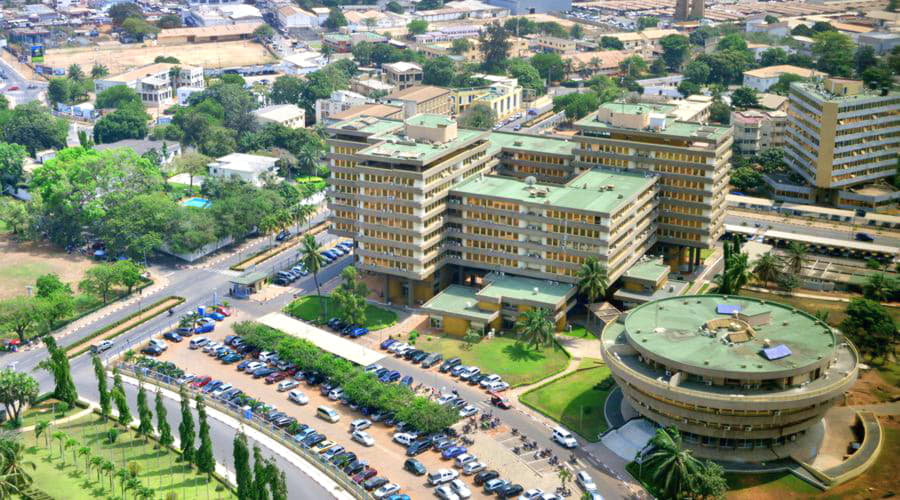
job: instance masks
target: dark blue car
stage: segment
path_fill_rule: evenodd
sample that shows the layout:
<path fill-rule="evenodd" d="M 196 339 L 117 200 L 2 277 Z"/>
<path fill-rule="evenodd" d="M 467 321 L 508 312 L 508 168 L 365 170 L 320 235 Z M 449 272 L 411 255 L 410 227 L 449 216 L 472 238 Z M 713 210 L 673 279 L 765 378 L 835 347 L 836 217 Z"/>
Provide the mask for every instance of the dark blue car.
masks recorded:
<path fill-rule="evenodd" d="M 397 340 L 392 338 L 390 338 L 381 342 L 380 347 L 382 349 L 386 349 L 392 345 L 393 344 L 397 342 Z"/>
<path fill-rule="evenodd" d="M 259 378 L 266 377 L 271 374 L 275 372 L 275 370 L 267 367 L 263 367 L 256 370 L 252 373 L 253 378 Z"/>
<path fill-rule="evenodd" d="M 237 365 L 237 370 L 240 371 L 244 371 L 247 366 L 251 363 L 255 361 L 256 360 L 247 360 L 243 361 Z"/>
<path fill-rule="evenodd" d="M 362 327 L 353 330 L 350 334 L 351 337 L 356 338 L 360 337 L 369 333 L 369 329 Z"/>
<path fill-rule="evenodd" d="M 413 382 L 413 377 L 412 377 L 408 375 L 402 378 L 400 383 L 407 386 L 411 386 Z"/>
<path fill-rule="evenodd" d="M 464 447 L 458 446 L 454 446 L 444 450 L 441 455 L 443 459 L 451 459 L 455 458 L 460 455 L 464 454 L 468 450 Z"/>
<path fill-rule="evenodd" d="M 381 381 L 387 383 L 395 382 L 400 379 L 402 375 L 399 371 L 393 370 L 395 371 L 390 371 L 382 375 L 379 379 Z"/>

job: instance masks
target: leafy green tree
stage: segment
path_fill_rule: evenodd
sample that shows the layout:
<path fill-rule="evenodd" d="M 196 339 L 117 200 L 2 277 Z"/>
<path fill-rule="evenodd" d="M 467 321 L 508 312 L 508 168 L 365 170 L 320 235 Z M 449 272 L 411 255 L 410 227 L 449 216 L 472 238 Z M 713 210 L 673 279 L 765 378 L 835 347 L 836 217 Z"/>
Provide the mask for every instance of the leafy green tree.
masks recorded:
<path fill-rule="evenodd" d="M 541 77 L 549 81 L 561 81 L 565 76 L 565 64 L 559 54 L 555 53 L 541 53 L 536 55 L 531 58 L 531 65 L 537 69 Z"/>
<path fill-rule="evenodd" d="M 195 432 L 193 416 L 190 408 L 189 399 L 185 387 L 181 385 L 180 389 L 181 421 L 179 425 L 179 432 L 182 461 L 190 465 L 194 462 L 194 451 Z"/>
<path fill-rule="evenodd" d="M 855 72 L 857 75 L 861 75 L 869 68 L 877 65 L 879 61 L 877 56 L 873 47 L 868 45 L 859 45 L 854 54 L 854 62 Z"/>
<path fill-rule="evenodd" d="M 124 85 L 116 85 L 105 90 L 99 93 L 96 98 L 96 107 L 106 109 L 113 108 L 117 109 L 122 108 L 129 104 L 137 106 L 141 106 L 141 99 L 137 92 L 129 87 Z"/>
<path fill-rule="evenodd" d="M 694 497 L 700 499 L 723 499 L 728 489 L 728 483 L 725 477 L 724 469 L 718 464 L 709 460 L 702 462 L 702 466 L 698 474 L 694 476 L 689 485 L 689 490 Z"/>
<path fill-rule="evenodd" d="M 891 70 L 887 65 L 880 64 L 867 68 L 862 74 L 862 79 L 868 88 L 881 91 L 881 95 L 884 96 L 894 87 L 894 78 Z"/>
<path fill-rule="evenodd" d="M 339 8 L 332 8 L 329 15 L 323 23 L 323 27 L 329 30 L 336 30 L 339 28 L 348 24 L 345 17 Z"/>
<path fill-rule="evenodd" d="M 770 252 L 768 252 L 761 256 L 753 263 L 753 272 L 757 279 L 763 281 L 768 288 L 770 282 L 776 282 L 781 274 L 781 263 L 778 257 Z"/>
<path fill-rule="evenodd" d="M 21 296 L 17 296 L 0 301 L 0 326 L 3 330 L 14 332 L 22 343 L 27 342 L 31 333 L 35 332 L 41 321 L 41 312 L 38 306 L 37 300 L 31 297 Z"/>
<path fill-rule="evenodd" d="M 46 297 L 36 297 L 36 308 L 39 314 L 43 316 L 40 324 L 45 334 L 52 330 L 56 328 L 61 320 L 70 316 L 74 312 L 75 304 L 73 294 L 60 291 L 52 294 Z"/>
<path fill-rule="evenodd" d="M 27 152 L 25 148 L 18 144 L 6 143 L 0 142 L 0 192 L 6 186 L 15 186 L 23 179 L 24 171 L 24 162 Z"/>
<path fill-rule="evenodd" d="M 246 437 L 243 432 L 238 432 L 233 441 L 233 457 L 237 487 L 237 496 L 239 500 L 250 500 L 255 498 L 255 492 L 253 489 L 253 472 L 250 465 L 250 453 Z"/>
<path fill-rule="evenodd" d="M 99 357 L 95 353 L 92 357 L 92 363 L 98 384 L 98 391 L 100 399 L 100 413 L 104 420 L 107 420 L 111 414 L 111 395 L 108 389 L 106 374 L 105 369 Z"/>
<path fill-rule="evenodd" d="M 71 64 L 67 70 L 67 77 L 72 80 L 76 81 L 80 81 L 84 79 L 85 75 L 80 65 L 76 64 Z"/>
<path fill-rule="evenodd" d="M 141 106 L 130 105 L 103 116 L 94 126 L 94 141 L 99 144 L 121 141 L 127 139 L 143 139 L 148 134 L 148 122 L 150 117 Z"/>
<path fill-rule="evenodd" d="M 137 408 L 139 419 L 139 425 L 137 429 L 137 434 L 147 437 L 153 433 L 152 414 L 148 404 L 146 392 L 142 382 L 138 384 Z"/>
<path fill-rule="evenodd" d="M 790 84 L 796 82 L 802 82 L 806 81 L 806 78 L 792 73 L 785 73 L 780 75 L 777 82 L 767 90 L 771 93 L 786 96 L 790 89 Z"/>
<path fill-rule="evenodd" d="M 583 294 L 589 303 L 595 303 L 607 294 L 609 283 L 608 269 L 595 257 L 589 257 L 580 267 L 577 274 L 578 281 L 577 285 L 579 292 Z"/>
<path fill-rule="evenodd" d="M 812 37 L 815 33 L 810 27 L 804 24 L 799 24 L 791 29 L 791 36 L 797 36 Z"/>
<path fill-rule="evenodd" d="M 758 93 L 755 88 L 742 86 L 732 92 L 731 98 L 733 106 L 743 108 L 753 108 L 759 106 Z"/>
<path fill-rule="evenodd" d="M 174 440 L 171 429 L 167 419 L 167 411 L 163 402 L 161 391 L 157 388 L 155 396 L 155 408 L 157 423 L 157 431 L 159 435 L 159 442 L 164 446 L 171 446 Z"/>
<path fill-rule="evenodd" d="M 737 238 L 729 242 L 726 241 L 723 246 L 724 254 L 724 269 L 714 280 L 718 288 L 716 292 L 727 295 L 731 295 L 739 293 L 749 280 L 749 272 L 748 255 L 741 252 L 741 239 Z"/>
<path fill-rule="evenodd" d="M 327 316 L 326 304 L 327 300 L 321 294 L 318 278 L 318 273 L 324 265 L 324 258 L 320 255 L 321 247 L 312 234 L 306 234 L 302 241 L 301 249 L 302 261 L 309 273 L 313 274 L 315 286 L 316 286 L 317 296 L 321 297 L 321 302 L 323 309 L 323 316 Z"/>
<path fill-rule="evenodd" d="M 879 302 L 892 301 L 900 292 L 900 285 L 895 278 L 888 276 L 882 272 L 870 274 L 866 277 L 862 287 L 864 296 L 868 299 Z"/>
<path fill-rule="evenodd" d="M 0 115 L 0 139 L 9 143 L 16 143 L 25 147 L 33 157 L 38 150 L 51 149 L 58 149 L 65 146 L 68 129 L 68 124 L 65 120 L 52 116 L 47 109 L 43 107 L 36 101 L 31 101 L 17 106 L 9 112 Z"/>
<path fill-rule="evenodd" d="M 108 14 L 115 25 L 120 26 L 124 23 L 124 21 L 130 17 L 143 17 L 143 12 L 140 6 L 135 3 L 129 2 L 115 3 L 109 10 Z"/>
<path fill-rule="evenodd" d="M 677 87 L 678 92 L 683 96 L 686 97 L 699 94 L 702 90 L 701 86 L 689 80 L 682 80 Z"/>
<path fill-rule="evenodd" d="M 27 405 L 31 405 L 38 396 L 39 388 L 36 380 L 28 374 L 14 371 L 10 369 L 0 371 L 0 402 L 4 407 L 8 421 L 12 421 L 16 427 L 21 424 L 21 412 Z M 4 464 L 0 461 L 0 470 Z"/>
<path fill-rule="evenodd" d="M 656 77 L 663 77 L 668 74 L 668 70 L 665 61 L 661 58 L 657 58 L 650 64 L 649 70 L 652 75 Z"/>
<path fill-rule="evenodd" d="M 488 25 L 486 29 L 479 34 L 479 46 L 483 56 L 483 67 L 485 71 L 492 72 L 496 72 L 500 71 L 505 67 L 511 44 L 508 39 L 510 34 L 503 26 L 496 22 Z"/>
<path fill-rule="evenodd" d="M 112 398 L 118 413 L 118 423 L 125 427 L 130 425 L 133 418 L 130 412 L 122 380 L 118 370 L 114 370 L 114 382 L 112 391 Z"/>
<path fill-rule="evenodd" d="M 112 264 L 100 264 L 91 267 L 85 271 L 85 276 L 79 284 L 79 288 L 81 291 L 101 298 L 104 303 L 108 302 L 110 294 L 113 289 L 118 282 L 118 274 Z"/>
<path fill-rule="evenodd" d="M 407 30 L 410 35 L 414 35 L 423 34 L 427 32 L 428 28 L 428 22 L 424 20 L 417 19 L 412 21 L 407 24 Z"/>
<path fill-rule="evenodd" d="M 567 119 L 571 121 L 582 118 L 592 111 L 596 110 L 600 103 L 597 94 L 592 91 L 584 93 L 572 93 L 553 98 L 553 106 L 554 112 L 564 111 Z"/>
<path fill-rule="evenodd" d="M 600 40 L 600 50 L 624 50 L 624 44 L 617 38 L 610 36 L 603 35 Z"/>
<path fill-rule="evenodd" d="M 731 185 L 741 191 L 757 191 L 763 184 L 763 179 L 762 175 L 750 166 L 743 165 L 738 167 L 733 168 L 731 179 L 730 178 Z"/>
<path fill-rule="evenodd" d="M 160 30 L 159 28 L 151 24 L 141 17 L 132 16 L 126 19 L 122 24 L 122 30 L 132 36 L 139 41 L 143 41 L 148 36 L 157 34 Z"/>
<path fill-rule="evenodd" d="M 269 472 L 266 466 L 266 462 L 262 455 L 260 448 L 254 444 L 253 453 L 254 458 L 253 473 L 253 486 L 252 490 L 256 496 L 255 497 L 256 500 L 268 500 L 271 498 L 268 492 L 267 488 L 269 481 Z"/>
<path fill-rule="evenodd" d="M 341 272 L 342 283 L 332 292 L 331 297 L 336 304 L 338 316 L 348 324 L 366 324 L 366 312 L 367 304 L 366 300 L 370 291 L 364 282 L 360 280 L 355 269 L 351 265 L 344 268 Z"/>
<path fill-rule="evenodd" d="M 806 262 L 809 251 L 808 247 L 805 244 L 797 242 L 791 242 L 786 249 L 784 258 L 786 266 L 791 273 L 795 275 L 800 275 L 804 264 Z"/>
<path fill-rule="evenodd" d="M 886 11 L 891 12 L 897 12 L 898 8 L 898 0 L 888 0 L 888 3 L 886 7 Z"/>
<path fill-rule="evenodd" d="M 71 83 L 68 79 L 62 78 L 51 78 L 49 81 L 47 91 L 47 96 L 51 103 L 63 103 L 65 104 L 71 102 L 72 97 Z"/>
<path fill-rule="evenodd" d="M 895 352 L 895 346 L 898 339 L 898 331 L 895 323 L 882 305 L 877 302 L 867 299 L 854 298 L 848 305 L 845 312 L 846 317 L 839 325 L 841 331 L 854 342 L 860 352 L 873 358 L 884 358 L 887 354 Z"/>
<path fill-rule="evenodd" d="M 273 28 L 267 24 L 260 24 L 253 32 L 254 37 L 258 40 L 267 40 L 272 38 L 275 33 Z"/>
<path fill-rule="evenodd" d="M 683 35 L 676 35 L 672 34 L 661 38 L 659 43 L 663 50 L 662 56 L 667 65 L 670 70 L 675 71 L 680 70 L 681 66 L 688 57 L 690 50 L 690 44 L 688 38 Z"/>
<path fill-rule="evenodd" d="M 66 403 L 71 407 L 74 407 L 78 399 L 78 394 L 71 373 L 71 369 L 66 351 L 58 346 L 55 340 L 52 336 L 47 335 L 43 339 L 49 354 L 49 358 L 45 359 L 39 363 L 38 368 L 49 370 L 54 379 L 55 385 L 52 393 L 54 398 Z"/>
<path fill-rule="evenodd" d="M 764 67 L 770 66 L 787 64 L 789 55 L 785 50 L 779 47 L 767 49 L 760 54 L 760 65 Z"/>
<path fill-rule="evenodd" d="M 711 70 L 708 64 L 698 60 L 694 60 L 686 65 L 683 72 L 686 79 L 698 85 L 703 85 L 707 82 L 711 73 Z"/>
<path fill-rule="evenodd" d="M 652 483 L 664 494 L 665 498 L 684 498 L 691 490 L 691 486 L 703 472 L 703 464 L 692 455 L 691 451 L 683 447 L 680 433 L 674 428 L 658 428 L 654 437 L 650 440 L 650 444 L 653 448 L 651 452 L 645 455 L 641 465 L 641 476 L 645 478 L 644 471 L 648 473 Z"/>
<path fill-rule="evenodd" d="M 9 109 L 9 100 L 4 95 L 0 95 L 0 111 L 4 111 Z"/>
<path fill-rule="evenodd" d="M 812 47 L 812 52 L 816 60 L 816 65 L 818 69 L 831 75 L 847 77 L 853 75 L 855 46 L 852 39 L 848 36 L 836 31 L 824 31 L 813 36 L 815 41 Z"/>
<path fill-rule="evenodd" d="M 199 425 L 199 434 L 200 444 L 195 455 L 194 460 L 199 472 L 206 473 L 209 477 L 215 470 L 215 460 L 213 455 L 212 444 L 209 432 L 209 427 L 204 400 L 202 395 L 198 394 L 195 399 Z"/>
<path fill-rule="evenodd" d="M 459 126 L 463 128 L 468 128 L 480 130 L 491 130 L 497 121 L 497 116 L 491 106 L 483 102 L 475 102 L 468 107 L 462 114 L 459 119 Z"/>
<path fill-rule="evenodd" d="M 576 23 L 571 26 L 569 31 L 569 35 L 572 39 L 577 40 L 584 38 L 584 29 L 581 24 Z"/>
<path fill-rule="evenodd" d="M 403 6 L 394 0 L 392 0 L 386 4 L 386 10 L 398 14 L 403 14 L 404 10 Z"/>
<path fill-rule="evenodd" d="M 539 349 L 552 343 L 554 331 L 554 325 L 550 311 L 543 308 L 533 308 L 526 311 L 521 315 L 516 323 L 516 328 L 519 333 L 526 341 L 528 345 Z"/>
<path fill-rule="evenodd" d="M 161 29 L 169 29 L 182 27 L 183 23 L 182 22 L 181 17 L 175 14 L 166 14 L 161 16 L 157 22 L 157 26 Z"/>
<path fill-rule="evenodd" d="M 517 79 L 519 85 L 526 89 L 531 89 L 537 95 L 543 95 L 545 92 L 545 83 L 537 69 L 526 60 L 518 58 L 509 60 L 508 69 L 509 75 Z"/>
<path fill-rule="evenodd" d="M 72 290 L 69 284 L 61 281 L 58 275 L 54 273 L 48 273 L 38 277 L 35 284 L 35 296 L 43 298 L 47 298 L 57 293 L 72 294 Z"/>
<path fill-rule="evenodd" d="M 209 163 L 213 161 L 211 158 L 202 154 L 194 152 L 189 152 L 181 155 L 173 161 L 174 170 L 179 173 L 185 173 L 189 175 L 189 194 L 193 195 L 193 182 L 195 177 L 207 173 Z"/>
<path fill-rule="evenodd" d="M 637 30 L 641 31 L 647 28 L 653 28 L 658 26 L 659 20 L 657 17 L 651 16 L 640 16 L 637 21 Z"/>
<path fill-rule="evenodd" d="M 731 111 L 730 106 L 719 100 L 713 102 L 710 108 L 710 120 L 727 126 L 730 122 L 730 115 Z"/>
<path fill-rule="evenodd" d="M 638 55 L 634 55 L 623 60 L 619 67 L 626 75 L 632 78 L 639 78 L 647 72 L 648 66 L 645 60 Z"/>
<path fill-rule="evenodd" d="M 429 59 L 423 66 L 423 84 L 447 87 L 450 86 L 453 80 L 455 71 L 455 63 L 448 57 L 443 56 L 432 59 Z"/>

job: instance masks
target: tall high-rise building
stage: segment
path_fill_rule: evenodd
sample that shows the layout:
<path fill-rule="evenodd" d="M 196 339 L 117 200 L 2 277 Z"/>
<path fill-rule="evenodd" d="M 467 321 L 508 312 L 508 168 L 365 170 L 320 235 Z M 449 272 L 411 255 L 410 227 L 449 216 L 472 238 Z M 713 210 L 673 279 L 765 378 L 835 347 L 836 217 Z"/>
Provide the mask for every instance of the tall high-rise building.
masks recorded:
<path fill-rule="evenodd" d="M 883 182 L 896 173 L 897 159 L 900 154 L 900 92 L 880 92 L 866 89 L 862 81 L 831 78 L 819 83 L 792 83 L 790 90 L 785 144 L 785 161 L 792 171 L 802 179 L 808 200 L 849 208 L 877 209 L 897 203 L 900 193 Z"/>

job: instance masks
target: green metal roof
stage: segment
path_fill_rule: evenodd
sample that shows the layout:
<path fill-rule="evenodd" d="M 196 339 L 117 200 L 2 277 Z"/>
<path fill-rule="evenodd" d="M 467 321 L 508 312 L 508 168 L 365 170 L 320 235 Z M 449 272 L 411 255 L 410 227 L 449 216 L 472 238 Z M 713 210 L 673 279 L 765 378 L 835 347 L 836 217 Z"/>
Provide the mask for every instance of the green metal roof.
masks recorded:
<path fill-rule="evenodd" d="M 414 142 L 403 136 L 398 136 L 387 134 L 378 137 L 386 141 L 361 150 L 356 154 L 376 156 L 397 160 L 411 160 L 427 164 L 431 161 L 447 154 L 484 133 L 476 130 L 460 129 L 455 139 L 443 144 L 434 144 Z M 394 142 L 390 142 L 392 138 Z"/>
<path fill-rule="evenodd" d="M 573 149 L 577 146 L 576 142 L 561 139 L 531 136 L 522 134 L 493 132 L 490 136 L 491 148 L 504 148 L 514 150 L 523 150 L 531 152 L 552 154 L 559 155 L 571 155 Z"/>
<path fill-rule="evenodd" d="M 520 302 L 527 302 L 536 304 L 545 305 L 555 310 L 558 305 L 566 301 L 574 292 L 574 286 L 570 284 L 510 275 L 500 275 L 496 273 L 490 273 L 485 279 L 491 282 L 475 294 L 480 299 L 489 299 L 493 302 L 509 301 Z"/>
<path fill-rule="evenodd" d="M 459 285 L 451 285 L 435 296 L 422 306 L 423 309 L 429 312 L 440 314 L 446 314 L 473 320 L 487 322 L 492 321 L 499 313 L 499 311 L 485 311 L 477 307 L 476 289 Z"/>
<path fill-rule="evenodd" d="M 787 305 L 747 297 L 714 295 L 675 296 L 647 303 L 630 310 L 625 321 L 626 334 L 630 343 L 665 359 L 706 369 L 732 372 L 761 373 L 786 370 L 806 366 L 833 355 L 837 338 L 829 326 L 810 315 Z M 753 327 L 756 333 L 754 339 L 729 346 L 721 341 L 722 334 L 711 336 L 701 334 L 701 327 L 709 320 L 731 317 L 717 312 L 718 305 L 739 305 L 743 314 L 749 316 L 768 313 L 770 317 L 769 323 Z M 761 355 L 764 339 L 768 339 L 773 347 L 783 343 L 790 349 L 791 355 L 771 362 Z"/>
<path fill-rule="evenodd" d="M 639 262 L 634 265 L 625 272 L 623 276 L 629 278 L 656 282 L 662 277 L 666 275 L 670 272 L 670 268 L 657 260 L 650 260 L 652 261 Z"/>
<path fill-rule="evenodd" d="M 717 139 L 729 133 L 732 127 L 709 125 L 702 125 L 698 123 L 677 121 L 670 117 L 666 117 L 664 128 L 653 132 L 674 136 L 699 139 L 710 138 Z M 606 102 L 599 107 L 621 114 L 637 114 L 652 113 L 665 115 L 674 110 L 676 106 L 660 104 L 630 104 L 618 102 Z M 596 119 L 597 113 L 593 113 L 575 123 L 576 126 L 598 128 L 605 128 L 621 130 L 629 130 L 624 128 L 614 126 Z M 704 135 L 697 134 L 703 128 Z"/>
<path fill-rule="evenodd" d="M 253 272 L 246 272 L 238 276 L 231 279 L 230 282 L 232 283 L 244 285 L 250 285 L 266 279 L 267 279 L 268 275 L 264 272 L 260 272 L 257 271 Z"/>
<path fill-rule="evenodd" d="M 444 115 L 432 114 L 417 114 L 406 120 L 405 123 L 410 125 L 436 128 L 442 126 L 448 126 L 456 122 L 449 117 Z"/>
<path fill-rule="evenodd" d="M 566 186 L 536 184 L 532 187 L 520 180 L 496 177 L 473 178 L 453 188 L 452 192 L 463 195 L 467 194 L 513 200 L 517 202 L 551 206 L 605 214 L 611 214 L 653 183 L 653 178 L 636 173 L 617 172 L 596 168 L 586 172 L 574 179 Z M 532 196 L 533 189 L 547 190 L 546 196 Z M 600 190 L 603 186 L 614 186 L 612 190 Z"/>
<path fill-rule="evenodd" d="M 403 126 L 402 122 L 393 120 L 379 119 L 372 117 L 358 117 L 342 121 L 328 127 L 335 130 L 346 129 L 373 135 L 377 135 L 393 131 Z"/>

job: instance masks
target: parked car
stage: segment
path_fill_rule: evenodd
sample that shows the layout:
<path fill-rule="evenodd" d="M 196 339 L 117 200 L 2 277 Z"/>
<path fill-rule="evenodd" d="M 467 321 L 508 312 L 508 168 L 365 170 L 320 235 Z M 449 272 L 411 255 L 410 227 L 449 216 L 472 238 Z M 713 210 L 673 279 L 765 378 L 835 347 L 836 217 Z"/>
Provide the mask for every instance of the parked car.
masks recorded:
<path fill-rule="evenodd" d="M 466 499 L 471 497 L 471 492 L 465 484 L 464 482 L 457 478 L 449 482 L 448 484 L 451 490 L 461 499 Z"/>
<path fill-rule="evenodd" d="M 478 461 L 474 461 L 464 465 L 462 471 L 463 475 L 470 475 L 478 473 L 484 470 L 487 466 L 483 463 Z"/>
<path fill-rule="evenodd" d="M 454 459 L 454 467 L 461 469 L 466 465 L 470 463 L 477 462 L 477 456 L 467 453 L 465 453 L 458 456 Z"/>
<path fill-rule="evenodd" d="M 476 486 L 480 486 L 490 480 L 499 478 L 499 472 L 495 470 L 486 470 L 478 473 L 474 476 L 473 481 Z"/>
<path fill-rule="evenodd" d="M 275 389 L 279 392 L 284 392 L 293 389 L 299 385 L 299 382 L 292 380 L 284 380 L 279 382 Z"/>
<path fill-rule="evenodd" d="M 522 486 L 518 484 L 508 484 L 499 489 L 495 491 L 498 498 L 506 499 L 515 497 L 521 494 L 525 490 Z"/>
<path fill-rule="evenodd" d="M 459 412 L 460 417 L 463 418 L 469 417 L 479 412 L 478 408 L 473 405 L 467 405 L 462 408 Z"/>
<path fill-rule="evenodd" d="M 253 378 L 257 379 L 260 378 L 267 377 L 276 371 L 271 368 L 266 367 L 262 367 L 255 370 L 252 374 Z"/>
<path fill-rule="evenodd" d="M 228 354 L 221 359 L 224 364 L 230 364 L 238 361 L 242 359 L 244 357 L 243 356 L 237 353 L 232 353 Z"/>
<path fill-rule="evenodd" d="M 484 388 L 485 388 L 490 384 L 494 382 L 502 380 L 501 376 L 497 374 L 489 374 L 491 375 L 486 375 L 479 381 L 479 385 Z"/>
<path fill-rule="evenodd" d="M 389 338 L 381 342 L 380 347 L 382 349 L 387 349 L 392 345 L 398 342 L 397 340 L 392 338 Z"/>
<path fill-rule="evenodd" d="M 509 388 L 509 384 L 504 381 L 500 380 L 491 383 L 486 386 L 486 389 L 491 392 L 501 392 Z"/>
<path fill-rule="evenodd" d="M 578 444 L 573 434 L 569 431 L 558 426 L 552 431 L 551 439 L 566 448 L 574 448 L 578 446 Z"/>
<path fill-rule="evenodd" d="M 397 493 L 400 489 L 399 485 L 393 483 L 389 483 L 383 485 L 376 489 L 373 493 L 374 498 L 381 499 L 389 497 Z"/>
<path fill-rule="evenodd" d="M 90 349 L 92 353 L 98 353 L 103 352 L 111 348 L 115 343 L 111 340 L 102 340 L 96 344 L 92 345 Z"/>
<path fill-rule="evenodd" d="M 499 408 L 504 409 L 510 409 L 512 406 L 507 398 L 505 398 L 495 393 L 490 393 L 490 400 L 491 404 Z"/>
<path fill-rule="evenodd" d="M 363 488 L 367 491 L 371 491 L 381 487 L 389 483 L 389 480 L 383 477 L 373 477 L 363 482 Z"/>
<path fill-rule="evenodd" d="M 450 469 L 440 469 L 432 473 L 428 474 L 428 483 L 432 485 L 439 485 L 450 481 L 454 479 L 458 478 L 459 475 L 457 471 Z"/>
<path fill-rule="evenodd" d="M 461 446 L 453 446 L 442 451 L 441 455 L 443 459 L 447 460 L 456 458 L 458 456 L 466 453 L 467 449 Z"/>
<path fill-rule="evenodd" d="M 469 366 L 463 365 L 460 364 L 453 367 L 449 370 L 450 375 L 454 377 L 459 377 L 462 373 L 470 368 Z"/>
<path fill-rule="evenodd" d="M 421 440 L 423 441 L 416 441 L 412 443 L 407 447 L 406 454 L 409 457 L 413 457 L 418 455 L 427 451 L 431 448 L 431 443 L 427 441 Z"/>
<path fill-rule="evenodd" d="M 149 345 L 140 350 L 140 352 L 145 355 L 152 356 L 158 356 L 162 354 L 163 350 L 158 347 L 154 345 Z"/>
<path fill-rule="evenodd" d="M 418 364 L 431 355 L 432 354 L 425 351 L 420 351 L 420 352 L 411 357 L 410 359 L 414 364 Z"/>
<path fill-rule="evenodd" d="M 542 500 L 542 495 L 544 494 L 543 490 L 537 488 L 533 488 L 524 492 L 519 498 L 521 500 Z"/>
<path fill-rule="evenodd" d="M 857 241 L 871 242 L 875 241 L 875 238 L 871 235 L 867 233 L 864 232 L 863 232 L 856 233 L 855 238 Z"/>
<path fill-rule="evenodd" d="M 201 376 L 203 377 L 195 378 L 191 383 L 191 387 L 196 388 L 201 388 L 208 384 L 213 379 L 208 376 Z"/>
<path fill-rule="evenodd" d="M 308 404 L 309 400 L 307 396 L 302 392 L 298 390 L 291 390 L 288 394 L 288 399 L 293 402 L 297 404 L 303 405 Z"/>
<path fill-rule="evenodd" d="M 163 338 L 170 341 L 178 343 L 183 341 L 183 337 L 177 333 L 173 331 L 174 332 L 167 332 L 163 334 Z"/>
<path fill-rule="evenodd" d="M 437 487 L 434 491 L 435 496 L 443 500 L 458 500 L 461 498 L 454 493 L 451 489 L 449 485 L 442 485 Z"/>
<path fill-rule="evenodd" d="M 282 371 L 272 373 L 266 377 L 265 382 L 267 384 L 271 384 L 282 381 L 287 377 L 287 373 Z"/>
<path fill-rule="evenodd" d="M 371 437 L 371 435 L 364 431 L 353 431 L 350 437 L 354 440 L 368 447 L 374 446 L 375 442 L 374 438 Z"/>
<path fill-rule="evenodd" d="M 411 386 L 413 383 L 413 377 L 408 375 L 407 375 L 402 378 L 400 382 L 402 385 Z"/>
<path fill-rule="evenodd" d="M 424 368 L 430 368 L 443 360 L 443 355 L 439 353 L 432 353 L 422 360 L 421 365 Z"/>
<path fill-rule="evenodd" d="M 427 471 L 425 467 L 421 462 L 414 458 L 409 458 L 404 462 L 403 469 L 408 471 L 415 475 L 420 476 L 426 474 Z"/>
<path fill-rule="evenodd" d="M 480 368 L 472 366 L 459 372 L 459 380 L 467 380 L 471 377 L 480 373 Z"/>
<path fill-rule="evenodd" d="M 590 475 L 585 471 L 579 471 L 575 477 L 575 482 L 585 491 L 596 491 L 596 485 L 594 481 Z"/>
<path fill-rule="evenodd" d="M 350 427 L 350 432 L 361 431 L 370 428 L 372 425 L 372 421 L 367 419 L 356 419 L 351 422 Z"/>
<path fill-rule="evenodd" d="M 491 494 L 499 490 L 509 484 L 509 481 L 498 478 L 485 481 L 483 489 L 486 494 Z"/>

